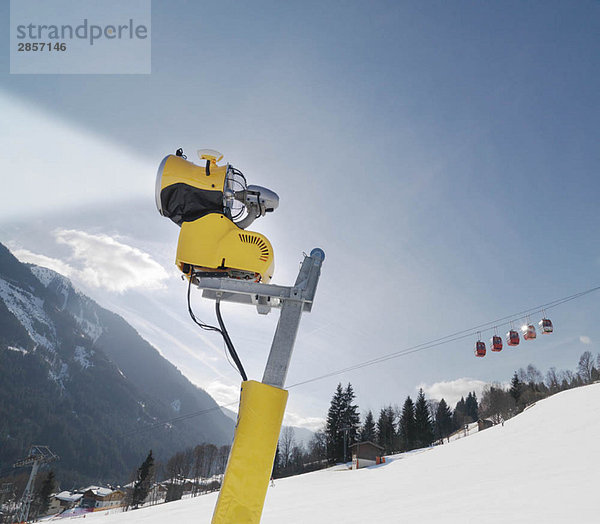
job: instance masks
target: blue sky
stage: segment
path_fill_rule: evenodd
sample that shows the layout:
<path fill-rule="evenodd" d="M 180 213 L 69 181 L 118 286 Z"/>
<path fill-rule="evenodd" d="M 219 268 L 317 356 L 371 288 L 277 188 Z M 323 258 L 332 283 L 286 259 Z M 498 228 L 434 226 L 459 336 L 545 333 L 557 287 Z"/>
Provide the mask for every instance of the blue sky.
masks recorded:
<path fill-rule="evenodd" d="M 152 75 L 9 75 L 8 53 L 1 54 L 0 103 L 2 114 L 0 161 L 5 182 L 0 220 L 0 240 L 25 253 L 48 256 L 69 265 L 74 281 L 102 303 L 121 312 L 193 380 L 223 399 L 234 394 L 239 381 L 223 357 L 221 341 L 198 334 L 185 316 L 183 288 L 172 267 L 178 227 L 157 215 L 152 194 L 156 167 L 164 155 L 181 146 L 193 157 L 195 148 L 217 148 L 254 183 L 273 188 L 281 197 L 280 209 L 251 228 L 267 235 L 276 249 L 276 283 L 291 283 L 303 252 L 319 245 L 327 254 L 315 308 L 303 321 L 288 379 L 291 383 L 429 340 L 597 285 L 600 265 L 599 215 L 599 63 L 600 5 L 596 2 L 438 2 L 202 3 L 177 1 L 152 3 Z M 300 423 L 323 416 L 338 379 L 354 383 L 361 409 L 378 409 L 385 403 L 399 403 L 419 385 L 459 379 L 507 380 L 515 369 L 532 362 L 541 367 L 573 368 L 584 349 L 598 353 L 596 330 L 600 297 L 591 295 L 552 311 L 556 334 L 482 360 L 472 357 L 473 338 L 295 389 L 290 396 L 290 410 Z M 223 313 L 250 375 L 260 379 L 276 319 L 233 307 Z M 164 274 L 151 265 L 148 286 L 132 285 L 118 292 L 100 283 L 104 269 L 75 251 L 90 246 L 90 236 L 110 250 L 111 240 L 140 252 L 117 248 L 123 256 L 122 276 L 128 263 L 149 258 L 163 267 Z M 3 2 L 0 13 L 8 42 L 8 4 Z M 198 309 L 212 321 L 212 306 L 198 302 Z"/>

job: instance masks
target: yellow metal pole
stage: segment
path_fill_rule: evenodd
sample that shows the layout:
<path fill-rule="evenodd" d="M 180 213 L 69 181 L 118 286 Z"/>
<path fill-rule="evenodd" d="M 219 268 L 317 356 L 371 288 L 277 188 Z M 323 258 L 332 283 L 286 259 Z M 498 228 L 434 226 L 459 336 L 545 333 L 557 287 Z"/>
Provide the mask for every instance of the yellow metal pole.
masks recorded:
<path fill-rule="evenodd" d="M 244 381 L 242 384 L 238 417 L 233 444 L 230 454 L 223 482 L 212 519 L 212 524 L 259 524 L 269 483 L 288 394 L 286 390 L 255 381 Z"/>

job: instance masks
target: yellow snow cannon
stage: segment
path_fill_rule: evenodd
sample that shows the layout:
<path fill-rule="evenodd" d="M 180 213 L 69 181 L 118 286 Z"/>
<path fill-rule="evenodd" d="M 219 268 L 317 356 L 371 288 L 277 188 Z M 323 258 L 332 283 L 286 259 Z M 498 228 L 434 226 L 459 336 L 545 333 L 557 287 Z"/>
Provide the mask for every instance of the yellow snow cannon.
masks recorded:
<path fill-rule="evenodd" d="M 247 185 L 244 174 L 229 164 L 218 165 L 224 155 L 214 150 L 199 150 L 198 155 L 205 165 L 201 167 L 189 161 L 180 148 L 175 155 L 168 155 L 162 161 L 158 169 L 155 192 L 156 204 L 160 214 L 170 219 L 181 227 L 176 256 L 176 264 L 187 277 L 204 276 L 240 279 L 266 283 L 272 279 L 274 268 L 274 256 L 273 249 L 268 239 L 260 233 L 245 230 L 256 219 L 277 209 L 279 201 L 278 195 L 269 189 L 254 185 Z"/>

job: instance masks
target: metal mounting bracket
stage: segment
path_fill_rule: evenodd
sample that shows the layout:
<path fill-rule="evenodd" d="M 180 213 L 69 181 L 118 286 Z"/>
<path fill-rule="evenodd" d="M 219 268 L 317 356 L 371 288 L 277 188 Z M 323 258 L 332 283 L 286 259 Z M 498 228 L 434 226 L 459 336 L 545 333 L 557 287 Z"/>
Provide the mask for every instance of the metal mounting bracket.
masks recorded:
<path fill-rule="evenodd" d="M 207 277 L 196 278 L 194 282 L 203 292 L 203 297 L 224 302 L 231 302 L 251 305 L 255 305 L 259 314 L 268 314 L 273 307 L 282 309 L 276 329 L 262 382 L 283 389 L 302 312 L 311 312 L 325 252 L 317 247 L 303 261 L 294 286 L 285 286 L 248 282 L 237 280 Z"/>

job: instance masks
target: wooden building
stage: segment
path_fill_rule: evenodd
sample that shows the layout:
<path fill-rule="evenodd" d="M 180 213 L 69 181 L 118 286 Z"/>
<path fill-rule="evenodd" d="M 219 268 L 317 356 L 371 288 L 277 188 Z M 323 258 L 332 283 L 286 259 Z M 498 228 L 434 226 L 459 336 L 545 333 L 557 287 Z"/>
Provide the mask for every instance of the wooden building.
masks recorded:
<path fill-rule="evenodd" d="M 125 493 L 119 489 L 114 490 L 110 488 L 104 488 L 95 486 L 91 486 L 83 490 L 83 496 L 81 500 L 80 506 L 84 508 L 90 508 L 96 511 L 122 506 Z"/>
<path fill-rule="evenodd" d="M 487 419 L 481 419 L 481 418 L 477 421 L 478 427 L 478 431 L 482 431 L 489 428 L 493 426 L 494 424 L 491 420 Z"/>
<path fill-rule="evenodd" d="M 384 450 L 384 448 L 370 441 L 355 443 L 350 446 L 352 450 L 352 469 L 358 469 L 380 463 Z"/>

